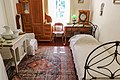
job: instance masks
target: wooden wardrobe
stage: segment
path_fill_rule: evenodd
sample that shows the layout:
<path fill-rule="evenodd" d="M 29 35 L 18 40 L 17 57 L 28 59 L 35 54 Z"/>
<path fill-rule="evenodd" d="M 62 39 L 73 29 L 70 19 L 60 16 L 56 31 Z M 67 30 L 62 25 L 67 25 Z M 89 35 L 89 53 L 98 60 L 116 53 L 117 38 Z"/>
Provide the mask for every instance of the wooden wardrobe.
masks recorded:
<path fill-rule="evenodd" d="M 45 15 L 44 6 L 44 0 L 19 0 L 19 3 L 16 4 L 17 8 L 18 14 L 21 14 L 22 20 L 23 31 L 28 33 L 31 32 L 35 33 L 35 36 L 38 41 L 52 41 L 52 28 L 51 23 L 46 23 Z"/>

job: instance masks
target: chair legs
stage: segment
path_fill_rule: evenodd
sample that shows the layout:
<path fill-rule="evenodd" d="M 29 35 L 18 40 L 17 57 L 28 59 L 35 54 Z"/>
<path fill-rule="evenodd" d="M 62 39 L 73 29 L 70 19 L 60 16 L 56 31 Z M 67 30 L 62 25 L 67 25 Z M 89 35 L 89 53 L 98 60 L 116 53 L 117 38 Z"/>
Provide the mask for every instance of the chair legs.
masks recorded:
<path fill-rule="evenodd" d="M 53 34 L 53 44 L 55 41 L 55 34 Z"/>
<path fill-rule="evenodd" d="M 55 43 L 55 40 L 56 34 L 53 34 L 53 43 Z M 64 35 L 62 33 L 62 43 L 64 43 Z"/>
<path fill-rule="evenodd" d="M 62 34 L 62 43 L 64 43 L 64 34 Z"/>

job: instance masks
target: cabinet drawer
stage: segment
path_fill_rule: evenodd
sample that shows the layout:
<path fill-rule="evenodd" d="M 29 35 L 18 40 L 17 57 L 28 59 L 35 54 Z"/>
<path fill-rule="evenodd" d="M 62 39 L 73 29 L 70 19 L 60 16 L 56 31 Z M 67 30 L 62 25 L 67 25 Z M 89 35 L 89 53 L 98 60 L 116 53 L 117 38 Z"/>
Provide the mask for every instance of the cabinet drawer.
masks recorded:
<path fill-rule="evenodd" d="M 69 36 L 74 34 L 76 33 L 79 34 L 77 33 L 84 34 L 91 34 L 92 28 L 90 27 L 66 27 L 65 30 L 65 36 Z"/>
<path fill-rule="evenodd" d="M 45 28 L 44 31 L 47 32 L 51 32 L 51 29 L 49 28 Z"/>
<path fill-rule="evenodd" d="M 48 32 L 46 32 L 45 31 L 44 36 L 51 36 L 52 34 Z"/>
<path fill-rule="evenodd" d="M 81 33 L 86 34 L 91 34 L 92 33 L 91 30 L 92 32 L 91 27 L 84 27 L 86 28 L 81 28 L 80 31 Z"/>
<path fill-rule="evenodd" d="M 52 28 L 51 24 L 44 24 L 44 28 Z"/>
<path fill-rule="evenodd" d="M 51 29 L 51 26 L 44 26 L 45 29 Z"/>

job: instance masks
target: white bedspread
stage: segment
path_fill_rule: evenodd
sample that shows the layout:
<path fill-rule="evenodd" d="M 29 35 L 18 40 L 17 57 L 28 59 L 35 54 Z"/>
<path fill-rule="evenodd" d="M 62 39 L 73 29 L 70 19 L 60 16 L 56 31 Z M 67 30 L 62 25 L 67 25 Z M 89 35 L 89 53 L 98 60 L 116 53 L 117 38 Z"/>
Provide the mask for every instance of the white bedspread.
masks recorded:
<path fill-rule="evenodd" d="M 87 43 L 91 44 L 95 44 L 95 43 L 99 44 L 99 42 L 95 39 L 93 39 L 94 37 L 90 35 L 82 34 L 77 34 L 79 35 L 75 35 L 69 39 L 70 45 L 71 50 L 73 48 L 76 43 L 77 45 L 78 40 L 80 42 L 79 39 L 83 41 L 80 43 L 84 44 L 84 43 L 87 44 Z"/>
<path fill-rule="evenodd" d="M 77 73 L 79 80 L 83 80 L 82 79 L 84 75 L 84 68 L 86 59 L 89 53 L 95 48 L 101 44 L 94 38 L 94 37 L 90 35 L 88 35 L 82 34 L 84 35 L 79 34 L 81 35 L 76 35 L 72 37 L 71 37 L 69 41 L 70 41 L 70 47 L 72 51 L 75 65 L 75 67 L 77 71 Z M 104 52 L 106 53 L 98 57 L 94 60 L 94 62 L 97 61 L 97 60 L 102 58 L 106 56 L 106 55 L 110 55 L 109 54 L 108 52 Z M 112 60 L 109 58 L 107 59 L 103 62 L 99 63 L 102 65 L 102 64 L 106 64 Z M 95 54 L 104 50 L 105 50 L 103 47 L 101 48 L 94 53 Z M 117 68 L 115 67 L 113 68 L 113 66 L 111 66 L 113 69 L 114 70 Z M 92 74 L 96 74 L 96 75 L 98 74 L 94 73 Z M 115 65 L 115 63 L 112 64 Z M 94 54 L 93 56 L 95 56 Z"/>
<path fill-rule="evenodd" d="M 91 37 L 93 36 L 87 35 L 82 34 L 84 35 L 79 34 L 81 35 L 76 35 L 72 37 L 71 37 L 69 41 L 70 41 L 70 47 L 72 50 L 74 61 L 77 72 L 77 74 L 79 78 L 79 79 L 83 78 L 84 70 L 85 61 L 87 56 L 94 48 L 98 46 L 99 43 L 98 42 L 96 39 L 89 39 L 94 37 Z"/>

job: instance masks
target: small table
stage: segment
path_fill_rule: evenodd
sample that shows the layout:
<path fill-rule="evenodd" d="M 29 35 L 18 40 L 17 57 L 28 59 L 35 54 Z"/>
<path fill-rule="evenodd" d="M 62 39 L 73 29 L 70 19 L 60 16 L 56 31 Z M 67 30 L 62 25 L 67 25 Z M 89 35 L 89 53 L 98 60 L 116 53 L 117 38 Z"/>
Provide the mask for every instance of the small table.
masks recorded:
<path fill-rule="evenodd" d="M 11 52 L 14 64 L 14 65 L 16 69 L 17 74 L 18 72 L 18 66 L 17 66 L 23 58 L 27 53 L 27 49 L 26 40 L 26 34 L 22 34 L 24 35 L 21 35 L 16 38 L 11 40 L 6 40 L 3 44 L 2 42 L 0 46 L 2 50 L 2 46 L 4 48 L 5 47 L 9 47 Z"/>
<path fill-rule="evenodd" d="M 83 34 L 92 34 L 92 27 L 88 25 L 84 25 L 84 26 L 83 28 L 83 24 L 79 24 L 81 25 L 67 25 L 64 27 L 64 31 L 65 43 L 66 45 L 66 37 L 70 37 L 78 33 Z"/>

